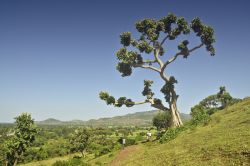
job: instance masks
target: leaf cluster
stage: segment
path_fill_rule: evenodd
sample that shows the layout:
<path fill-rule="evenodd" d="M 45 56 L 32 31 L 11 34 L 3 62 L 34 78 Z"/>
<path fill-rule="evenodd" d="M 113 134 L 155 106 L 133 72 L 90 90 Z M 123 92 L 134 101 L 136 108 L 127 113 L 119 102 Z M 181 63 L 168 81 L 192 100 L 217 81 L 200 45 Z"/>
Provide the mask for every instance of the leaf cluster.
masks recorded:
<path fill-rule="evenodd" d="M 150 88 L 153 83 L 153 81 L 151 80 L 144 80 L 144 88 L 142 94 L 142 95 L 147 97 L 147 99 L 151 99 L 154 95 L 154 93 L 153 93 L 151 88 Z"/>
<path fill-rule="evenodd" d="M 107 105 L 114 105 L 116 107 L 122 107 L 124 104 L 126 107 L 130 107 L 134 106 L 134 102 L 130 99 L 128 99 L 125 97 L 121 97 L 116 100 L 113 96 L 109 95 L 107 92 L 103 92 L 103 91 L 99 93 L 99 95 L 100 99 L 106 101 Z"/>
<path fill-rule="evenodd" d="M 215 50 L 213 46 L 213 44 L 215 41 L 214 35 L 214 31 L 212 27 L 208 26 L 203 24 L 199 18 L 194 18 L 191 23 L 191 27 L 196 34 L 196 35 L 200 37 L 201 41 L 206 47 L 207 51 L 209 51 L 212 56 L 215 55 Z"/>
<path fill-rule="evenodd" d="M 166 102 L 170 102 L 170 100 L 172 96 L 172 92 L 174 89 L 174 84 L 178 82 L 177 81 L 173 76 L 171 76 L 168 82 L 164 83 L 166 84 L 161 88 L 161 92 L 165 95 L 164 99 L 165 97 Z"/>

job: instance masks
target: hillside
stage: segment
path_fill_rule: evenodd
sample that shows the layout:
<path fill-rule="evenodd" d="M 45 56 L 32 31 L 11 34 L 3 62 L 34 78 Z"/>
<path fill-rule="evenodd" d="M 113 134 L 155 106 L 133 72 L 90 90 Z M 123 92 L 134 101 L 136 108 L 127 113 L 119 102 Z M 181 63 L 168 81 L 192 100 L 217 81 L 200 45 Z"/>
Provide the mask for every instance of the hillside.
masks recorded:
<path fill-rule="evenodd" d="M 156 111 L 148 111 L 144 112 L 138 112 L 121 116 L 117 116 L 109 118 L 92 119 L 87 121 L 76 120 L 70 121 L 62 121 L 51 118 L 46 120 L 37 122 L 38 124 L 49 125 L 65 125 L 69 124 L 74 125 L 79 125 L 98 126 L 148 126 L 152 125 L 152 120 L 153 116 L 158 112 Z M 181 119 L 182 117 L 183 121 L 186 121 L 190 119 L 190 115 L 188 114 L 181 113 Z"/>
<path fill-rule="evenodd" d="M 49 118 L 43 121 L 38 122 L 36 123 L 43 124 L 48 124 L 55 125 L 63 123 L 62 121 L 52 118 Z"/>
<path fill-rule="evenodd" d="M 122 160 L 118 161 L 116 165 L 182 165 L 193 166 L 208 165 L 219 166 L 226 165 L 224 166 L 237 165 L 250 165 L 250 99 L 248 98 L 241 102 L 227 108 L 212 115 L 210 123 L 206 126 L 203 126 L 188 130 L 179 135 L 176 139 L 164 144 L 152 143 L 137 145 L 137 152 L 131 151 L 127 156 L 123 156 Z"/>

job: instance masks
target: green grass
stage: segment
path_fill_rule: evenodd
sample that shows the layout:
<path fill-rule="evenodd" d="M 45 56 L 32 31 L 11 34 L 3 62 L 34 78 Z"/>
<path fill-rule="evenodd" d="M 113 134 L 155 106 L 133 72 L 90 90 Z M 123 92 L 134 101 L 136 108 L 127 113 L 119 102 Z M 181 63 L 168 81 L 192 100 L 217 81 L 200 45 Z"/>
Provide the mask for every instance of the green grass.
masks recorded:
<path fill-rule="evenodd" d="M 37 161 L 25 164 L 21 164 L 20 166 L 49 166 L 56 162 L 57 161 L 65 161 L 73 157 L 75 154 L 73 154 L 69 155 L 60 157 L 57 157 L 45 160 Z"/>
<path fill-rule="evenodd" d="M 211 120 L 207 126 L 190 129 L 178 135 L 176 139 L 164 144 L 153 143 L 144 145 L 139 145 L 143 147 L 137 154 L 123 160 L 119 165 L 183 165 L 190 165 L 194 166 L 209 165 L 217 166 L 244 165 L 250 165 L 250 99 L 246 99 L 246 100 L 227 108 L 212 115 Z"/>
<path fill-rule="evenodd" d="M 130 166 L 139 165 L 144 166 L 161 165 L 165 165 L 169 166 L 173 165 L 190 166 L 201 166 L 206 165 L 217 166 L 250 165 L 250 99 L 246 99 L 241 102 L 213 114 L 208 125 L 194 128 L 186 130 L 181 133 L 174 139 L 169 142 L 162 144 L 155 142 L 150 142 L 146 144 L 142 144 L 136 145 L 140 147 L 138 151 L 132 155 L 124 156 L 118 165 L 126 165 Z M 107 165 L 119 155 L 119 150 L 96 158 L 89 156 L 85 161 L 92 165 Z M 39 162 L 34 162 L 24 166 L 35 166 L 44 165 L 49 166 L 57 160 L 66 160 L 73 156 L 65 156 L 67 157 L 55 158 Z"/>

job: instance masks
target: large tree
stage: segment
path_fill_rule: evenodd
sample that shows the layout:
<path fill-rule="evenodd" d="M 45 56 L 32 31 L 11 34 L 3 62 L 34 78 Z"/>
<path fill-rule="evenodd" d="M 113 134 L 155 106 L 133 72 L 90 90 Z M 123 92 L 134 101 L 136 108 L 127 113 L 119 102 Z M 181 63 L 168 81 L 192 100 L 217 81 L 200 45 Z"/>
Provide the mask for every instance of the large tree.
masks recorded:
<path fill-rule="evenodd" d="M 153 107 L 165 111 L 169 111 L 171 114 L 171 126 L 178 127 L 182 125 L 182 122 L 177 107 L 177 102 L 178 96 L 175 90 L 175 85 L 177 81 L 174 76 L 169 76 L 164 70 L 179 57 L 187 58 L 196 50 L 204 46 L 206 49 L 212 56 L 216 54 L 213 45 L 215 41 L 213 28 L 202 23 L 202 21 L 198 18 L 193 19 L 190 24 L 182 17 L 178 17 L 171 13 L 166 16 L 158 20 L 152 19 L 144 19 L 139 21 L 135 24 L 136 28 L 139 33 L 139 39 L 135 39 L 130 32 L 123 32 L 120 36 L 122 47 L 117 51 L 116 55 L 118 60 L 117 69 L 122 75 L 123 77 L 131 75 L 134 68 L 141 68 L 151 70 L 159 74 L 160 78 L 165 82 L 161 90 L 165 97 L 165 103 L 158 98 L 154 97 L 154 94 L 150 88 L 154 81 L 148 80 L 144 80 L 144 89 L 142 93 L 146 98 L 144 101 L 139 102 L 135 102 L 125 97 L 121 97 L 116 100 L 113 96 L 106 92 L 100 92 L 99 96 L 103 100 L 105 100 L 108 105 L 111 104 L 117 107 L 121 107 L 123 105 L 130 107 L 135 105 L 148 103 Z M 166 49 L 167 41 L 172 41 L 182 39 L 177 47 L 179 51 L 176 54 L 167 56 L 168 51 Z M 196 45 L 192 47 L 189 47 L 189 42 L 186 37 L 191 33 L 200 38 L 200 42 Z M 171 57 L 164 61 L 164 56 Z"/>
<path fill-rule="evenodd" d="M 10 138 L 5 142 L 6 156 L 6 166 L 15 166 L 21 158 L 28 147 L 30 147 L 35 140 L 35 137 L 38 131 L 33 119 L 32 119 L 30 114 L 26 113 L 22 113 L 21 115 L 15 118 L 15 124 L 14 133 L 10 134 Z"/>

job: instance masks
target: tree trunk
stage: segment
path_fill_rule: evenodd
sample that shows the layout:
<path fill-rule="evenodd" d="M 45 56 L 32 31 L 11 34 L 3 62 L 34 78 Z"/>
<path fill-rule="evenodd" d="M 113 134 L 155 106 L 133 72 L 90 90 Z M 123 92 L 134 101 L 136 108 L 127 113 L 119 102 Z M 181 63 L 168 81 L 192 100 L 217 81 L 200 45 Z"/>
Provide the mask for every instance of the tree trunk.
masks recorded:
<path fill-rule="evenodd" d="M 182 121 L 180 117 L 180 115 L 177 108 L 177 97 L 175 91 L 174 93 L 174 89 L 172 92 L 171 99 L 169 105 L 170 110 L 171 114 L 171 127 L 179 127 L 183 125 Z"/>
<path fill-rule="evenodd" d="M 15 159 L 13 166 L 16 166 L 17 164 L 18 159 Z"/>

